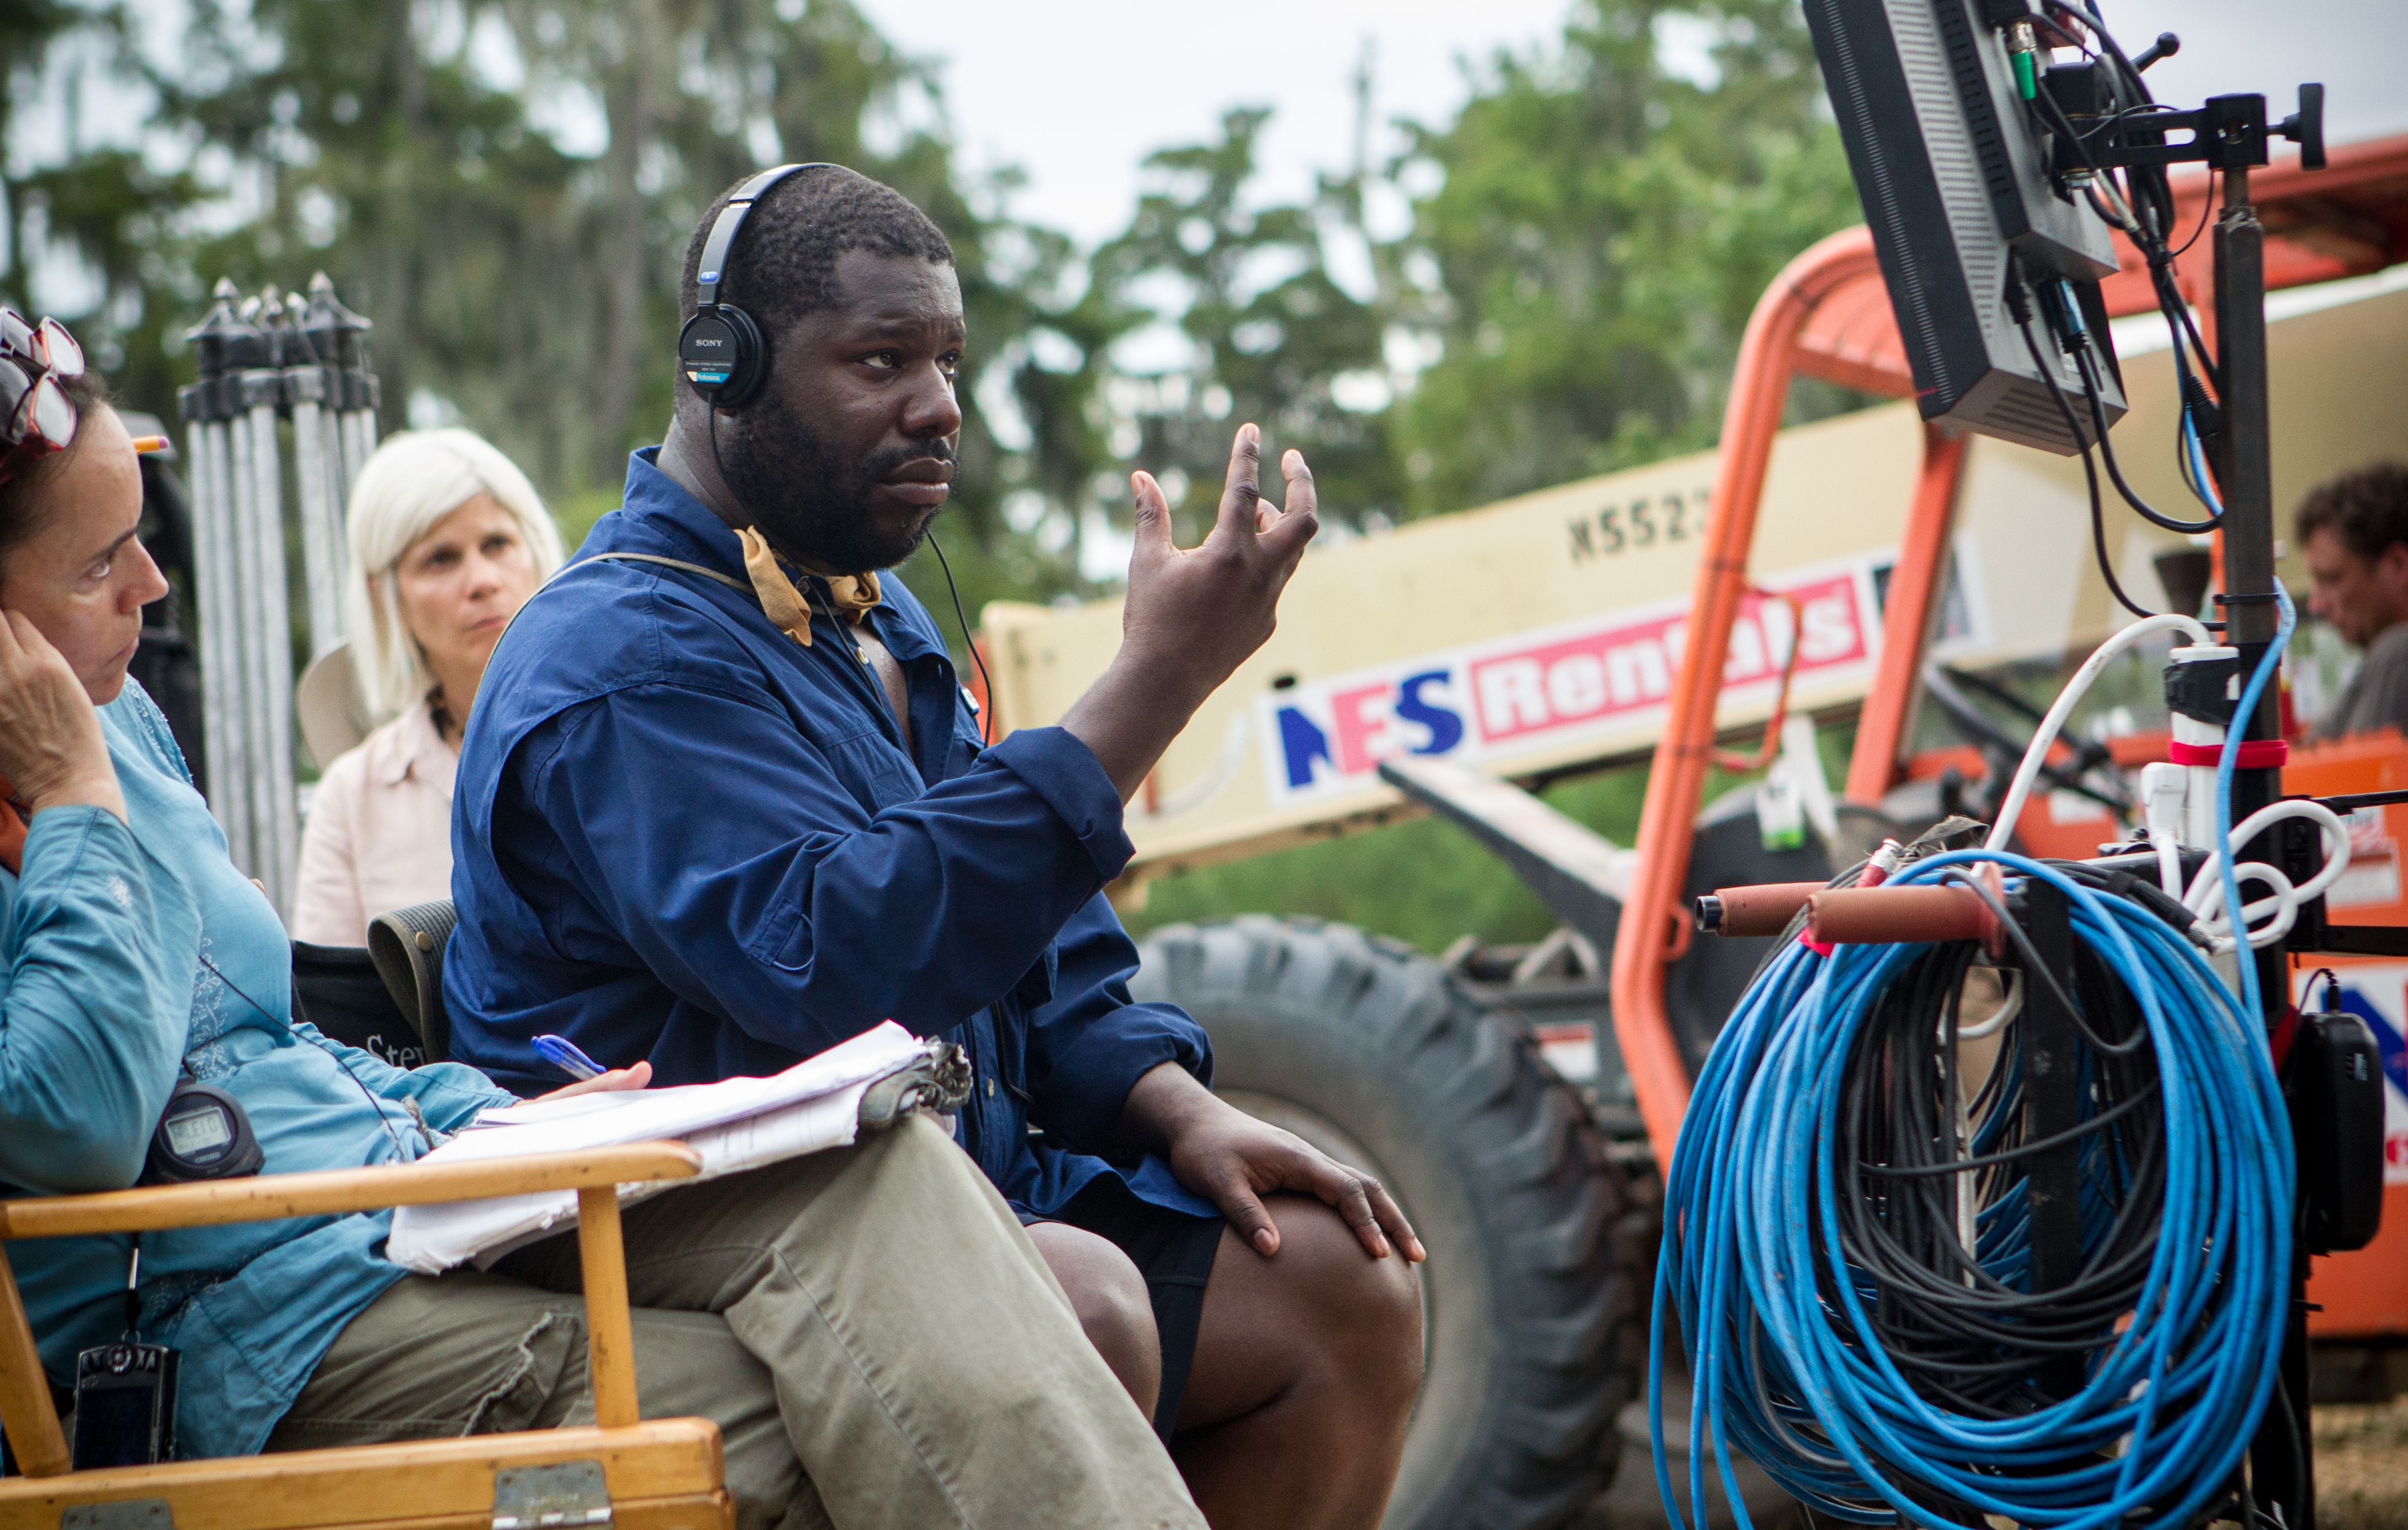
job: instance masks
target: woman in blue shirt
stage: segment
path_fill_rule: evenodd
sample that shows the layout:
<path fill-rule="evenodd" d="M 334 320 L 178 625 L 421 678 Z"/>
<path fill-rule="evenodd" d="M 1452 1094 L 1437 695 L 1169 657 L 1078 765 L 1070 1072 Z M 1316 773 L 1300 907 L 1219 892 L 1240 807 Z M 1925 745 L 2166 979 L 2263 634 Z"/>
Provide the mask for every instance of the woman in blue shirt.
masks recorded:
<path fill-rule="evenodd" d="M 159 712 L 127 676 L 145 605 L 168 588 L 135 535 L 142 497 L 135 447 L 63 330 L 0 311 L 0 1196 L 98 1191 L 134 1184 L 172 1088 L 187 1073 L 239 1101 L 274 1174 L 410 1161 L 508 1095 L 460 1063 L 403 1072 L 329 1040 L 293 1013 L 289 939 L 273 907 L 236 869 Z M 639 1381 L 648 1413 L 712 1416 L 726 1436 L 728 1481 L 745 1523 L 773 1524 L 816 1497 L 838 1525 L 955 1523 L 1201 1524 L 1153 1434 L 1089 1346 L 1005 1205 L 924 1118 L 856 1147 L 677 1191 L 632 1209 L 626 1222 Z M 138 1336 L 181 1350 L 177 1453 L 195 1457 L 590 1420 L 569 1238 L 552 1238 L 483 1273 L 412 1277 L 382 1257 L 389 1213 L 175 1229 L 141 1238 Z M 132 1239 L 82 1236 L 7 1247 L 48 1373 L 64 1386 L 79 1350 L 121 1337 Z M 642 1087 L 640 1065 L 602 1087 Z"/>

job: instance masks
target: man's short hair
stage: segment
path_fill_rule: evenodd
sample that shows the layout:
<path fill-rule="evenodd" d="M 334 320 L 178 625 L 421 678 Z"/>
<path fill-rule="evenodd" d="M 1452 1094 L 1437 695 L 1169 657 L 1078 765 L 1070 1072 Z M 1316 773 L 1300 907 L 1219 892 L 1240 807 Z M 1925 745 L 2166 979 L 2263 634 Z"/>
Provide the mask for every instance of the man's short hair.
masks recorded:
<path fill-rule="evenodd" d="M 2311 491 L 2300 503 L 2295 521 L 2298 541 L 2302 547 L 2316 530 L 2329 529 L 2350 553 L 2372 561 L 2395 543 L 2408 543 L 2408 464 L 2387 461 L 2366 466 L 2329 479 Z"/>
<path fill-rule="evenodd" d="M 837 262 L 845 252 L 859 250 L 888 257 L 917 257 L 938 264 L 953 265 L 954 253 L 944 233 L 922 210 L 894 188 L 846 168 L 832 166 L 802 169 L 785 177 L 753 206 L 724 261 L 729 279 L 719 288 L 723 299 L 744 308 L 772 341 L 804 314 L 838 305 Z M 697 300 L 699 263 L 710 231 L 728 199 L 752 175 L 748 175 L 716 198 L 689 238 L 681 284 L 681 320 L 693 314 Z"/>

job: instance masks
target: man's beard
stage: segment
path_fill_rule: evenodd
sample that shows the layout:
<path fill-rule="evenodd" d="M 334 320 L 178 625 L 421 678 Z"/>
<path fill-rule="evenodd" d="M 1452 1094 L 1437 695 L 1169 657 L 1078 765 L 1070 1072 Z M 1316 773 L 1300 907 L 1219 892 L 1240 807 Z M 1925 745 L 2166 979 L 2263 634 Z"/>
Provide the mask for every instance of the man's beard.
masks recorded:
<path fill-rule="evenodd" d="M 719 421 L 719 463 L 724 479 L 773 547 L 827 574 L 853 574 L 899 564 L 916 551 L 938 512 L 933 509 L 903 527 L 879 525 L 869 508 L 870 494 L 882 480 L 904 465 L 922 460 L 953 461 L 953 448 L 941 439 L 882 449 L 851 465 L 838 461 L 824 440 L 780 398 L 767 397 L 731 421 Z"/>

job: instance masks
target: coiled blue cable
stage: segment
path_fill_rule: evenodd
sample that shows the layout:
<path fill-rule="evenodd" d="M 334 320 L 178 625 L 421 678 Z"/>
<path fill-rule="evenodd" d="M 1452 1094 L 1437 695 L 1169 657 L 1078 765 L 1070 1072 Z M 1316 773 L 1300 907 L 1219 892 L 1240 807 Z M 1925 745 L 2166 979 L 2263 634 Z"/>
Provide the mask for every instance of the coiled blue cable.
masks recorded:
<path fill-rule="evenodd" d="M 2179 1525 L 2224 1493 L 2275 1382 L 2289 1273 L 2293 1168 L 2289 1128 L 2258 1021 L 2188 940 L 2143 906 L 2101 894 L 2051 867 L 2007 852 L 1958 851 L 1919 861 L 1895 880 L 1912 886 L 1988 860 L 2014 878 L 2039 878 L 2067 894 L 2074 934 L 2130 992 L 2153 1046 L 2159 1083 L 2165 1182 L 2161 1223 L 2129 1321 L 2090 1358 L 2076 1393 L 2005 1420 L 1952 1411 L 1919 1394 L 1884 1350 L 1870 1314 L 1871 1276 L 1848 1263 L 1841 1235 L 1838 1112 L 1853 1043 L 1885 989 L 1928 947 L 1911 945 L 1787 946 L 1757 975 L 1709 1057 L 1684 1119 L 1670 1176 L 1650 1344 L 1650 1418 L 1656 1481 L 1675 1530 L 1685 1525 L 1665 1453 L 1661 1382 L 1669 1324 L 1676 1321 L 1693 1377 L 1687 1501 L 1703 1524 L 1709 1455 L 1742 1527 L 1750 1524 L 1730 1462 L 1743 1452 L 1807 1505 L 1846 1521 L 1985 1530 L 1980 1514 L 2057 1530 L 2101 1530 L 2134 1513 Z M 2025 1279 L 2028 1227 L 2020 1186 L 1982 1210 L 1975 1253 L 1985 1276 L 2014 1286 Z M 1930 1507 L 1941 1499 L 1973 1510 L 1966 1523 Z M 2086 1217 L 2086 1242 L 2096 1241 L 2106 1218 Z"/>

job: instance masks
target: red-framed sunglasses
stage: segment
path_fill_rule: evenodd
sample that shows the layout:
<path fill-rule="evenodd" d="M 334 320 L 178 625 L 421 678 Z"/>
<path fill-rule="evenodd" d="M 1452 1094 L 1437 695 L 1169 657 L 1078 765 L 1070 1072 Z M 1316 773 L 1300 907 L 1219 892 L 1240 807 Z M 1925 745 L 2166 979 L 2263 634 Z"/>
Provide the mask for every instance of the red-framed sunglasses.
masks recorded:
<path fill-rule="evenodd" d="M 45 318 L 36 326 L 10 309 L 0 309 L 0 446 L 6 446 L 6 460 L 0 462 L 0 478 L 22 460 L 67 447 L 78 426 L 78 411 L 60 384 L 85 372 L 85 358 L 79 344 L 57 320 Z"/>

